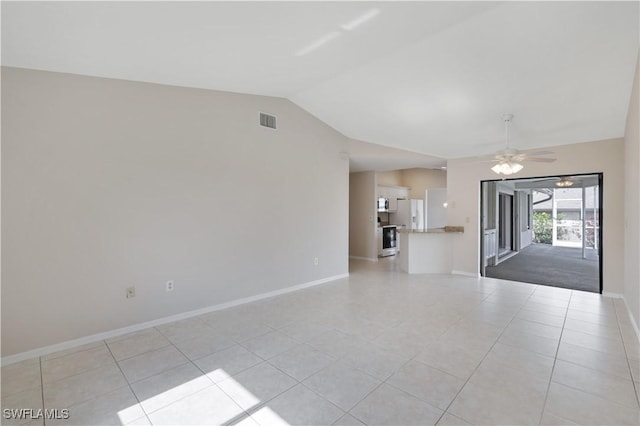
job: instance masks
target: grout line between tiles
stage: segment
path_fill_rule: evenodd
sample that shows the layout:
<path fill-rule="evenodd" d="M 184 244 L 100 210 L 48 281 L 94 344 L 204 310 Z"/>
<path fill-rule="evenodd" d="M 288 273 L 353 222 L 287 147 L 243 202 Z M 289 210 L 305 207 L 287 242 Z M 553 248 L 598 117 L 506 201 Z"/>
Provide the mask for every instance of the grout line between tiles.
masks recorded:
<path fill-rule="evenodd" d="M 597 399 L 600 399 L 608 404 L 626 408 L 633 409 L 638 409 L 638 405 L 633 407 L 625 403 L 621 402 L 612 400 L 600 394 L 596 394 L 580 388 L 564 383 L 556 382 L 552 380 L 552 382 L 556 384 L 576 391 L 582 393 L 586 394 Z"/>
<path fill-rule="evenodd" d="M 300 382 L 298 383 L 307 389 L 323 400 L 337 408 L 337 409 L 343 413 L 333 424 L 334 424 L 343 417 L 347 414 L 350 414 L 348 410 L 345 410 L 338 406 L 334 403 L 329 400 L 325 397 L 321 395 L 317 392 L 309 387 L 304 383 Z"/>
<path fill-rule="evenodd" d="M 149 349 L 142 352 L 127 356 L 120 359 L 115 358 L 108 343 L 105 342 L 116 363 L 130 359 L 142 355 L 171 346 L 174 344 L 157 330 L 156 331 L 166 340 L 167 344 L 165 345 L 156 347 L 152 347 Z M 125 339 L 118 341 L 119 343 L 127 339 Z M 156 327 L 150 327 L 154 329 Z M 149 329 L 144 329 L 147 330 Z"/>
<path fill-rule="evenodd" d="M 77 405 L 86 403 L 97 399 L 101 397 L 110 393 L 126 387 L 126 386 L 121 386 L 105 393 L 102 393 L 98 395 L 94 395 L 84 400 L 76 402 L 67 407 L 70 411 L 69 412 L 70 416 L 72 416 L 71 408 Z M 60 380 L 63 380 L 70 377 L 74 377 L 79 375 L 85 373 L 104 367 L 104 365 L 98 367 L 87 370 L 82 371 L 82 372 L 70 375 L 58 380 L 49 383 L 54 383 Z M 126 377 L 120 368 L 117 362 L 113 359 L 117 367 L 119 368 L 123 377 L 127 383 L 127 386 L 130 386 Z M 44 405 L 44 383 L 42 383 L 43 399 L 43 408 L 47 408 Z M 45 426 L 47 422 L 46 415 L 43 419 Z M 109 351 L 111 356 L 113 358 L 113 354 Z M 41 381 L 42 379 L 42 368 L 41 370 Z M 133 396 L 137 398 L 132 390 Z"/>
<path fill-rule="evenodd" d="M 452 399 L 436 422 L 436 425 L 448 411 L 452 405 L 466 386 L 471 378 L 498 342 L 503 334 L 509 326 L 514 320 L 522 309 L 528 299 L 535 293 L 535 289 L 531 291 L 531 292 L 527 298 L 520 306 L 518 310 L 507 324 L 503 328 L 501 332 L 491 346 L 487 351 L 483 357 L 465 381 L 456 394 Z M 474 423 L 458 415 L 451 413 L 451 414 L 456 416 L 469 423 L 473 424 Z"/>
<path fill-rule="evenodd" d="M 562 337 L 564 332 L 565 326 L 567 320 L 567 316 L 572 297 L 573 297 L 573 290 L 570 294 L 570 298 L 566 310 L 563 325 L 561 331 L 560 337 L 558 341 L 551 371 L 549 378 L 549 383 L 548 383 L 542 410 L 540 416 L 538 423 L 540 424 L 545 411 L 549 393 L 557 360 L 560 345 L 562 341 Z"/>
<path fill-rule="evenodd" d="M 348 410 L 342 410 L 346 413 L 352 416 L 358 420 L 359 421 L 366 425 L 366 422 L 360 418 L 355 415 L 356 414 L 351 411 L 356 407 L 370 395 L 386 383 L 386 379 L 385 381 L 383 381 L 377 385 L 369 392 L 365 395 L 356 403 Z"/>
<path fill-rule="evenodd" d="M 343 409 L 327 399 L 327 398 L 319 394 L 308 386 L 303 381 L 299 382 L 306 388 L 310 390 L 321 398 L 335 406 L 345 413 L 352 416 L 363 423 L 365 422 L 350 412 L 371 394 L 387 382 L 388 379 L 405 365 L 413 359 L 412 358 L 404 363 L 398 368 L 388 377 L 384 381 L 378 378 L 365 371 L 358 368 L 349 366 L 351 368 L 374 379 L 381 382 L 366 394 L 351 407 L 347 410 Z M 345 354 L 337 358 L 334 358 L 332 362 L 318 371 L 309 376 L 305 380 L 317 374 L 342 361 L 349 354 Z M 333 358 L 333 356 L 320 351 L 320 352 Z M 368 342 L 377 346 L 381 346 L 373 342 Z"/>
<path fill-rule="evenodd" d="M 180 349 L 176 348 L 179 352 L 183 354 L 195 368 L 199 370 L 206 378 L 212 382 L 212 385 L 216 387 L 232 401 L 238 406 L 247 417 L 251 416 L 250 412 L 246 410 L 236 402 L 234 398 L 230 395 L 222 388 L 215 382 L 209 378 L 206 372 L 202 369 L 192 360 L 183 353 Z M 268 361 L 241 345 L 237 342 L 234 341 L 236 345 L 244 349 L 262 360 L 262 362 L 248 367 L 241 370 L 230 376 L 229 378 L 233 378 L 235 376 L 260 364 Z M 167 406 L 171 405 L 189 396 L 194 395 L 192 394 L 174 401 Z M 213 353 L 197 359 L 203 358 L 230 348 L 222 349 Z M 257 408 L 263 405 L 258 403 L 256 407 L 252 407 L 249 409 Z M 269 363 L 270 366 L 276 367 Z M 293 379 L 297 381 L 294 377 Z M 269 401 L 265 401 L 265 403 Z M 290 388 L 286 389 L 289 390 Z M 280 394 L 276 395 L 279 396 Z"/>
<path fill-rule="evenodd" d="M 262 363 L 255 365 L 249 368 L 252 368 L 265 363 L 281 372 L 287 376 L 293 379 L 296 383 L 273 396 L 265 400 L 261 400 L 256 404 L 250 407 L 246 410 L 236 402 L 232 395 L 229 395 L 222 387 L 215 385 L 228 397 L 244 412 L 246 416 L 251 416 L 257 410 L 262 408 L 271 401 L 285 393 L 299 384 L 302 384 L 298 380 L 290 376 L 281 370 L 264 360 Z M 236 374 L 240 374 L 240 372 Z"/>
<path fill-rule="evenodd" d="M 105 340 L 105 346 L 106 344 L 108 350 L 121 373 L 123 378 L 124 378 L 131 392 L 134 397 L 149 423 L 152 424 L 150 419 L 148 416 L 146 411 L 142 405 L 141 402 L 132 387 L 131 384 L 127 378 L 119 364 L 116 360 L 109 346 Z"/>
<path fill-rule="evenodd" d="M 517 311 L 511 318 L 506 325 L 500 325 L 497 327 L 502 327 L 502 330 L 491 346 L 486 352 L 483 357 L 476 366 L 472 373 L 467 377 L 467 379 L 458 392 L 453 398 L 446 408 L 437 420 L 440 421 L 444 415 L 448 412 L 448 410 L 472 377 L 485 359 L 499 341 L 500 338 L 504 333 L 509 326 L 514 320 L 518 318 L 518 314 L 523 311 L 526 300 L 528 300 L 536 294 L 534 289 L 529 295 L 525 301 L 521 303 Z M 414 354 L 412 358 L 408 360 L 398 368 L 384 380 L 383 380 L 361 399 L 352 407 L 347 411 L 346 411 L 341 408 L 336 406 L 342 412 L 346 412 L 353 416 L 350 412 L 355 407 L 384 384 L 388 384 L 388 380 L 396 373 L 408 363 L 415 359 L 419 355 L 419 351 L 418 354 Z M 563 320 L 562 331 L 560 335 L 558 342 L 558 346 L 556 347 L 556 351 L 550 377 L 549 382 L 545 396 L 545 400 L 541 414 L 543 417 L 547 401 L 548 394 L 552 379 L 553 375 L 553 368 L 555 368 L 555 363 L 556 363 L 559 350 L 559 345 L 562 338 L 562 332 L 564 331 L 564 327 L 568 319 L 567 314 L 569 308 L 569 304 L 567 306 Z M 445 334 L 449 330 L 462 322 L 466 317 L 464 316 L 459 316 L 455 319 L 449 323 L 445 331 L 441 333 L 441 335 Z M 43 360 L 40 356 L 39 363 L 40 361 L 41 398 L 42 396 L 43 405 L 44 407 L 44 389 L 42 365 Z M 174 344 L 171 342 L 167 346 L 171 345 L 182 354 L 184 355 L 186 359 L 200 371 L 205 375 L 207 374 L 196 365 L 192 359 L 188 357 Z M 125 378 L 129 387 L 133 393 L 135 398 L 140 404 L 140 401 L 135 393 L 132 388 L 130 384 L 119 365 L 118 361 L 115 361 L 118 366 L 118 367 Z M 315 394 L 317 394 L 313 389 L 308 388 L 305 384 L 295 378 L 293 378 L 299 385 L 300 383 Z M 499 289 L 495 289 L 490 293 L 486 294 L 482 302 L 487 298 L 496 293 Z M 243 348 L 242 343 L 247 341 L 249 339 L 246 339 L 241 342 L 234 340 L 235 344 Z M 270 363 L 268 364 L 282 372 L 288 376 L 288 374 L 273 364 Z M 283 393 L 291 389 L 289 388 L 268 400 L 270 401 L 279 396 Z M 330 330 L 340 331 L 342 334 L 346 332 L 342 330 L 338 330 L 334 327 L 329 327 Z M 330 402 L 324 397 L 322 395 L 317 395 L 324 400 L 335 406 L 336 405 Z M 240 407 L 245 414 L 249 415 L 251 409 L 245 410 Z M 331 365 L 340 360 L 345 356 L 337 358 L 339 359 L 333 361 L 328 365 Z M 319 350 L 318 349 L 308 344 L 308 342 L 299 342 L 305 344 L 311 347 L 315 350 Z M 104 344 L 106 345 L 112 357 L 115 359 L 108 344 Z M 277 331 L 281 329 L 271 326 L 267 326 L 267 327 Z M 355 369 L 362 372 L 367 375 L 371 376 L 370 374 L 357 368 L 353 367 Z M 405 390 L 399 389 L 403 392 L 411 395 L 411 393 Z M 619 325 L 619 319 L 617 309 L 616 312 L 617 320 Z M 333 358 L 333 356 L 327 354 L 320 350 L 318 351 Z M 269 402 L 267 401 L 263 403 L 256 406 L 256 407 L 261 406 Z M 145 410 L 143 410 L 148 420 L 149 420 L 148 415 Z M 419 398 L 418 399 L 424 402 L 429 403 L 429 405 L 434 405 Z M 371 344 L 377 345 L 377 342 L 373 341 L 372 340 Z M 263 358 L 258 356 L 258 358 L 263 359 L 263 362 L 268 362 L 268 360 L 264 360 Z M 162 372 L 154 374 L 155 375 L 168 371 L 167 369 Z M 634 387 L 636 387 L 636 383 L 634 382 L 632 376 L 632 382 L 634 383 Z M 242 371 L 235 373 L 238 374 L 247 369 L 240 370 Z M 630 361 L 627 355 L 627 364 Z M 573 294 L 571 291 L 569 301 Z M 182 398 L 182 399 L 194 394 L 193 393 L 189 395 Z M 531 320 L 522 320 L 526 321 L 537 322 Z M 625 356 L 627 353 L 625 344 L 625 346 Z M 376 377 L 372 376 L 373 377 L 377 380 L 381 380 Z M 168 405 L 172 404 L 180 400 L 177 400 Z M 211 326 L 207 324 L 207 327 L 212 328 Z M 156 350 L 162 348 L 157 348 L 150 351 Z M 234 404 L 238 405 L 237 404 L 234 399 Z M 220 352 L 218 351 L 214 351 L 213 353 Z M 142 355 L 143 354 L 139 354 L 135 356 Z M 441 372 L 443 370 L 437 369 Z M 214 385 L 216 384 L 212 381 L 211 381 Z M 160 330 L 159 333 L 163 334 Z M 324 333 L 320 333 L 319 336 Z M 175 366 L 170 368 L 176 368 Z M 637 391 L 636 393 L 636 399 L 637 397 Z M 440 408 L 433 406 L 436 408 L 440 409 Z M 489 301 L 485 303 L 490 303 Z M 228 348 L 223 348 L 223 350 Z M 151 352 L 148 351 L 144 353 Z M 252 368 L 252 366 L 247 368 Z M 324 368 L 320 370 L 321 372 Z M 383 347 L 383 345 L 379 345 Z M 317 374 L 317 372 L 313 374 Z M 233 398 L 229 397 L 233 400 Z M 252 351 L 249 352 L 253 353 Z M 450 373 L 444 372 L 450 374 Z"/>
<path fill-rule="evenodd" d="M 108 366 L 108 364 L 99 364 L 87 369 L 72 373 L 67 375 L 48 382 L 48 384 L 51 384 L 87 373 Z M 107 349 L 108 349 L 113 361 L 117 364 L 117 361 L 113 357 L 107 345 Z M 42 366 L 41 365 L 41 369 L 42 383 L 44 387 Z M 66 355 L 64 356 L 74 355 L 81 352 L 87 352 L 85 351 L 80 351 L 72 354 Z M 52 360 L 57 360 L 63 357 L 59 357 Z M 45 363 L 50 360 L 44 360 Z M 97 347 L 93 349 L 98 349 Z M 42 359 L 41 362 L 42 365 Z"/>
<path fill-rule="evenodd" d="M 603 374 L 608 376 L 622 380 L 628 379 L 627 378 L 620 375 L 612 373 L 602 370 L 586 365 L 581 364 L 573 360 L 567 359 L 560 359 L 559 361 L 586 369 L 591 370 L 599 374 Z M 589 350 L 596 352 L 597 351 L 577 345 L 572 345 L 577 347 L 582 349 Z M 617 357 L 614 355 L 608 354 L 603 352 L 598 352 L 601 354 L 610 357 Z M 621 360 L 622 360 L 622 356 L 616 356 Z M 564 343 L 566 344 L 571 345 L 573 344 Z M 633 381 L 633 378 L 630 380 Z"/>
<path fill-rule="evenodd" d="M 83 349 L 78 349 L 78 348 L 86 345 L 82 345 L 77 347 L 55 352 L 41 356 L 40 358 L 47 358 L 45 359 L 41 360 L 45 362 L 57 360 L 63 358 L 67 356 L 75 355 L 80 353 L 98 349 L 101 347 L 96 344 L 100 341 L 106 347 L 106 341 L 102 340 L 87 344 L 88 345 L 93 344 L 97 346 Z M 64 354 L 55 356 L 60 352 L 69 352 Z"/>

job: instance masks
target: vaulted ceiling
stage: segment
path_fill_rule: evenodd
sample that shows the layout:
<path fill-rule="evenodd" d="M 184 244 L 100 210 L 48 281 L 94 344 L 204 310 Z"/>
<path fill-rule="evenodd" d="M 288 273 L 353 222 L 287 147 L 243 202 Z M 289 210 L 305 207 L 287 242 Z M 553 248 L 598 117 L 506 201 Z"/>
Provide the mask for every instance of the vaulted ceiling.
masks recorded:
<path fill-rule="evenodd" d="M 454 158 L 491 153 L 504 146 L 503 113 L 513 113 L 511 140 L 513 147 L 524 149 L 623 137 L 636 57 L 640 43 L 638 2 L 118 2 L 3 2 L 2 7 L 2 65 L 288 98 L 350 138 L 443 158 Z"/>

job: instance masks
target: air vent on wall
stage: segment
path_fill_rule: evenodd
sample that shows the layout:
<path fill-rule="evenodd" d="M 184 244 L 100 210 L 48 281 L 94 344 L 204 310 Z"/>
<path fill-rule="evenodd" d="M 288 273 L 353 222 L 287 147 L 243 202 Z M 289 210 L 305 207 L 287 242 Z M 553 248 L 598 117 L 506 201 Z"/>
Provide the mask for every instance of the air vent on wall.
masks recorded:
<path fill-rule="evenodd" d="M 266 127 L 274 129 L 276 129 L 276 117 L 272 115 L 260 112 L 260 125 Z"/>

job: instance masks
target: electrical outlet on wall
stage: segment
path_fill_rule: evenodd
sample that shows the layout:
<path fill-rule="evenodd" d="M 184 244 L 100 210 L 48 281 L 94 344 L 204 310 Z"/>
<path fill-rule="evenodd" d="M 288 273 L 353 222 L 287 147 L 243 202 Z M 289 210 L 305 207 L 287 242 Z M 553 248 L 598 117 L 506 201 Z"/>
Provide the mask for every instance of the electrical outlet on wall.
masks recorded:
<path fill-rule="evenodd" d="M 319 264 L 319 259 L 318 257 L 314 257 L 314 261 L 313 259 L 314 266 L 318 266 Z"/>
<path fill-rule="evenodd" d="M 126 290 L 126 298 L 132 298 L 136 296 L 136 293 L 135 288 L 133 285 L 132 287 L 128 287 Z"/>
<path fill-rule="evenodd" d="M 174 281 L 172 280 L 166 282 L 166 291 L 169 292 L 174 290 Z"/>

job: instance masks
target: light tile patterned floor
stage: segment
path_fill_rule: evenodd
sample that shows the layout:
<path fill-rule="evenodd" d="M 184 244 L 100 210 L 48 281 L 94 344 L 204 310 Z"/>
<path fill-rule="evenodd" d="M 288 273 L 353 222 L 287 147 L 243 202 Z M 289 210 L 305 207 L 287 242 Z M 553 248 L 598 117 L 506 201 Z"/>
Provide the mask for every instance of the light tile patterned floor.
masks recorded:
<path fill-rule="evenodd" d="M 350 278 L 290 294 L 146 330 L 2 367 L 2 409 L 68 409 L 69 420 L 46 420 L 46 424 L 112 424 L 116 425 L 215 424 L 273 425 L 280 424 L 354 425 L 369 424 L 639 424 L 640 347 L 623 302 L 588 293 L 499 280 L 440 275 L 411 276 L 398 272 L 393 258 L 376 263 L 352 261 Z M 44 424 L 30 419 L 2 419 L 2 424 Z"/>

